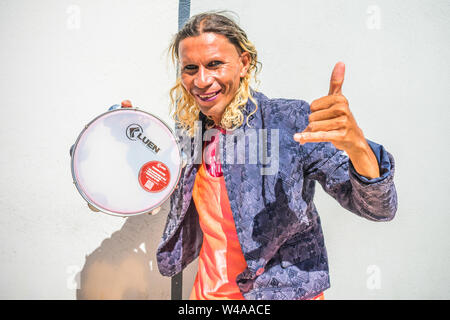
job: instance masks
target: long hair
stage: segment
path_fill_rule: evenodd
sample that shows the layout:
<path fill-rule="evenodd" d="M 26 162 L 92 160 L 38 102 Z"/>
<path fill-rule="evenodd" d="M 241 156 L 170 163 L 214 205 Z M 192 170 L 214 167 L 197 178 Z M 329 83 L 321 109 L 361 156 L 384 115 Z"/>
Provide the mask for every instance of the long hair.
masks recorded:
<path fill-rule="evenodd" d="M 253 114 L 257 111 L 258 107 L 257 101 L 252 97 L 250 85 L 251 80 L 257 81 L 256 76 L 260 69 L 261 64 L 257 59 L 257 52 L 254 45 L 249 41 L 245 32 L 230 18 L 226 16 L 224 12 L 206 12 L 191 17 L 184 26 L 174 37 L 169 48 L 173 63 L 179 68 L 179 45 L 182 40 L 189 37 L 196 37 L 203 33 L 211 32 L 225 36 L 237 49 L 239 53 L 248 52 L 250 56 L 250 65 L 248 70 L 246 76 L 240 79 L 240 84 L 234 98 L 226 108 L 222 117 L 220 125 L 223 129 L 233 130 L 239 127 L 243 124 L 245 116 L 243 110 L 249 98 L 256 107 L 251 113 L 247 115 L 247 122 L 249 116 Z M 171 108 L 172 116 L 176 123 L 192 137 L 194 134 L 194 124 L 199 118 L 200 109 L 194 98 L 183 86 L 181 82 L 180 71 L 177 69 L 177 79 L 175 84 L 170 91 Z M 210 122 L 207 126 L 212 126 L 212 118 Z"/>

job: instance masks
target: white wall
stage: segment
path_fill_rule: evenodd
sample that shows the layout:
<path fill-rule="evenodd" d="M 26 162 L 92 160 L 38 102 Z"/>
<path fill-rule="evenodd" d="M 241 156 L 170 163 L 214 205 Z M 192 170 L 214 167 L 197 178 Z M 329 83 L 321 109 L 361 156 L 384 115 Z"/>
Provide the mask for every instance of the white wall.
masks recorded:
<path fill-rule="evenodd" d="M 169 122 L 167 94 L 174 77 L 164 52 L 177 28 L 178 0 L 107 1 L 67 0 L 26 1 L 0 1 L 0 91 L 4 106 L 0 122 L 0 143 L 2 154 L 0 161 L 0 299 L 73 299 L 77 297 L 76 274 L 80 276 L 78 297 L 149 298 L 166 299 L 170 297 L 170 279 L 158 275 L 154 253 L 165 223 L 167 204 L 157 216 L 143 216 L 125 219 L 90 212 L 73 185 L 70 170 L 69 148 L 85 124 L 108 107 L 125 99 Z M 334 63 L 341 60 L 346 63 L 347 69 L 343 92 L 349 100 L 351 109 L 367 137 L 382 144 L 396 157 L 396 180 L 399 202 L 397 217 L 390 223 L 372 223 L 345 211 L 319 188 L 316 203 L 322 218 L 330 264 L 331 288 L 326 291 L 326 298 L 335 299 L 355 298 L 386 299 L 449 298 L 449 238 L 447 233 L 449 207 L 446 201 L 449 171 L 445 160 L 449 157 L 446 122 L 449 116 L 448 107 L 450 7 L 448 1 L 343 1 L 328 0 L 314 1 L 220 1 L 192 0 L 191 14 L 213 9 L 230 9 L 239 15 L 241 24 L 257 47 L 263 65 L 260 90 L 270 97 L 300 98 L 310 102 L 327 93 L 329 77 Z M 184 273 L 184 298 L 188 297 L 196 266 L 194 262 Z"/>
<path fill-rule="evenodd" d="M 101 272 L 105 285 L 102 289 L 113 297 L 143 297 L 147 294 L 161 298 L 170 298 L 170 279 L 159 275 L 154 255 L 165 221 L 164 212 L 154 217 L 138 217 L 127 220 L 90 211 L 72 183 L 69 149 L 85 124 L 114 104 L 129 98 L 134 105 L 151 112 L 168 121 L 168 92 L 174 78 L 165 54 L 172 35 L 177 31 L 178 0 L 145 1 L 60 1 L 0 1 L 0 36 L 1 42 L 0 71 L 0 89 L 3 108 L 0 125 L 0 142 L 2 155 L 0 161 L 1 180 L 0 185 L 0 299 L 74 299 L 76 295 L 76 273 L 82 270 L 85 277 L 90 276 L 98 279 Z M 117 278 L 135 281 L 134 276 L 125 273 L 131 269 L 148 277 L 155 275 L 155 279 L 127 292 L 127 286 L 121 283 L 111 284 Z M 99 288 L 97 282 L 83 280 L 83 283 L 94 283 Z"/>

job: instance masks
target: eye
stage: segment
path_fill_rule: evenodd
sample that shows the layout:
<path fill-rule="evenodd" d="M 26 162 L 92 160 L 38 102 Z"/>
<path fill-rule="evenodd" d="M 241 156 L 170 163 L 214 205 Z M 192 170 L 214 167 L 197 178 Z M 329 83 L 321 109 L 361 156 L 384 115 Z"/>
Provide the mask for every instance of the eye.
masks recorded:
<path fill-rule="evenodd" d="M 190 71 L 196 70 L 197 68 L 197 66 L 195 65 L 188 65 L 184 66 L 183 70 Z"/>
<path fill-rule="evenodd" d="M 208 65 L 208 67 L 216 67 L 222 64 L 222 62 L 217 60 L 213 61 L 211 61 Z"/>

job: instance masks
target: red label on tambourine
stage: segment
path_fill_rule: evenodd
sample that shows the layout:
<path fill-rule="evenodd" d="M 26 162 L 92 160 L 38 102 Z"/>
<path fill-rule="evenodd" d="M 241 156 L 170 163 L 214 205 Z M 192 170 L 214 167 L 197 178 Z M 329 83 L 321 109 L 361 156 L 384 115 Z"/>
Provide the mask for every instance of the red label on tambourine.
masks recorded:
<path fill-rule="evenodd" d="M 167 166 L 161 162 L 157 161 L 150 161 L 142 166 L 139 172 L 139 183 L 143 189 L 149 192 L 159 192 L 166 188 L 170 181 L 170 172 Z"/>

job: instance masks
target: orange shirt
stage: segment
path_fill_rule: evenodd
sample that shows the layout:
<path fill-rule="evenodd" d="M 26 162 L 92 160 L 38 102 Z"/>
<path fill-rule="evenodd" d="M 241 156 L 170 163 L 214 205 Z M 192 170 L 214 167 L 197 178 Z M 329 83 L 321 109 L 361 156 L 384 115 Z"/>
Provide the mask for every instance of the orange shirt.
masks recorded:
<path fill-rule="evenodd" d="M 203 242 L 201 250 L 199 254 L 198 271 L 191 294 L 190 299 L 234 299 L 232 300 L 244 299 L 235 281 L 237 275 L 245 270 L 247 265 L 239 243 L 230 205 L 223 176 L 217 177 L 212 177 L 206 170 L 203 162 L 196 177 L 193 192 L 193 197 L 199 216 L 200 225 L 203 232 Z"/>

